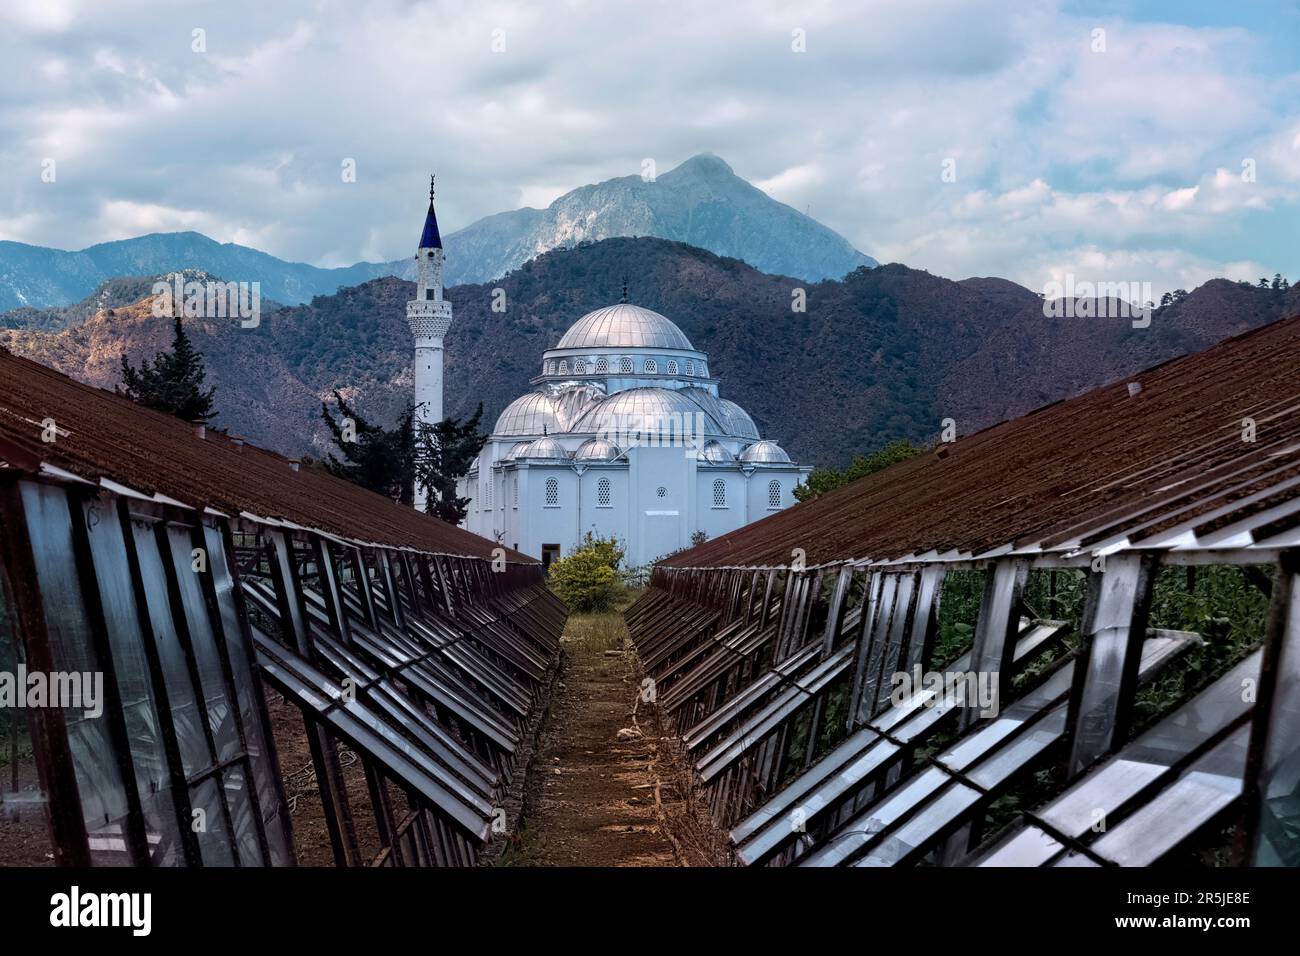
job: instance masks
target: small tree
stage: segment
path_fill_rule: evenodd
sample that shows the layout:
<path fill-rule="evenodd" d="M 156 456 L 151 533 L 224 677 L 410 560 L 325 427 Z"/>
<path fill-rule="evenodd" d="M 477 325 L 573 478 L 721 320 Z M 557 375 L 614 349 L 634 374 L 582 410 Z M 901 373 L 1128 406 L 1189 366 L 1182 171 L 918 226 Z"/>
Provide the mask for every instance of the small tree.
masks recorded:
<path fill-rule="evenodd" d="M 426 491 L 426 512 L 452 524 L 459 524 L 466 516 L 471 498 L 456 496 L 456 482 L 466 474 L 486 441 L 487 435 L 478 431 L 483 408 L 481 402 L 473 415 L 466 419 L 449 418 L 432 425 L 421 423 L 417 425 L 414 455 L 415 483 Z"/>
<path fill-rule="evenodd" d="M 174 319 L 174 334 L 171 352 L 158 351 L 152 363 L 143 359 L 138 369 L 133 367 L 124 354 L 121 359 L 122 386 L 118 392 L 144 406 L 170 414 L 189 422 L 209 422 L 217 414 L 212 410 L 215 388 L 203 388 L 206 373 L 202 354 L 194 349 L 184 329 L 181 317 L 177 315 Z"/>
<path fill-rule="evenodd" d="M 623 592 L 618 569 L 626 553 L 615 538 L 599 538 L 588 532 L 578 546 L 567 556 L 551 563 L 548 576 L 551 587 L 573 612 L 598 612 L 610 610 Z"/>
<path fill-rule="evenodd" d="M 342 461 L 328 454 L 321 463 L 331 473 L 409 506 L 413 504 L 414 446 L 413 409 L 408 404 L 391 430 L 370 423 L 348 404 L 337 390 L 333 392 L 341 417 L 337 420 L 326 404 L 322 402 L 322 417 L 330 431 L 335 445 L 342 455 Z"/>

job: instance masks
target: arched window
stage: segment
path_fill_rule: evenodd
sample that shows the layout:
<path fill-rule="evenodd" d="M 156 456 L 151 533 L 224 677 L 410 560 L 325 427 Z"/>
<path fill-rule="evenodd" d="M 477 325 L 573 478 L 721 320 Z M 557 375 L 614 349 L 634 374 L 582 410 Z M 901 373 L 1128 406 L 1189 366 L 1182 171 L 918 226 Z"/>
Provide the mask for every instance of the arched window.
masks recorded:
<path fill-rule="evenodd" d="M 781 507 L 782 497 L 781 489 L 779 481 L 774 479 L 768 483 L 768 503 L 769 509 L 778 509 Z"/>
<path fill-rule="evenodd" d="M 606 358 L 604 356 L 597 358 L 595 365 L 596 374 L 600 375 L 608 373 L 608 363 Z"/>
<path fill-rule="evenodd" d="M 586 373 L 586 363 L 584 359 L 578 358 L 580 359 L 575 359 L 574 366 L 574 373 L 578 375 L 582 375 Z"/>
<path fill-rule="evenodd" d="M 688 360 L 686 363 L 686 375 L 691 376 L 695 376 L 695 364 L 693 360 Z"/>
<path fill-rule="evenodd" d="M 518 491 L 519 487 L 518 476 L 514 475 L 512 483 L 512 491 L 513 507 L 518 508 Z"/>
<path fill-rule="evenodd" d="M 611 507 L 611 483 L 609 478 L 603 477 L 599 479 L 597 486 L 597 501 L 598 507 Z"/>
<path fill-rule="evenodd" d="M 568 364 L 567 360 L 561 360 L 559 363 L 559 374 L 563 375 L 568 373 Z"/>
<path fill-rule="evenodd" d="M 657 373 L 657 362 L 653 359 L 646 359 L 644 365 L 644 371 L 647 373 Z"/>
<path fill-rule="evenodd" d="M 726 508 L 726 484 L 723 479 L 719 478 L 713 481 L 712 490 L 713 508 Z"/>
<path fill-rule="evenodd" d="M 622 357 L 620 360 L 620 372 L 623 374 L 631 374 L 633 371 L 633 360 L 629 357 Z"/>
<path fill-rule="evenodd" d="M 548 362 L 546 374 L 555 374 L 556 370 L 556 364 L 554 360 Z"/>
<path fill-rule="evenodd" d="M 674 360 L 669 360 L 667 364 L 667 374 L 672 375 L 676 375 L 678 372 L 678 363 Z"/>
<path fill-rule="evenodd" d="M 557 507 L 559 503 L 559 486 L 557 478 L 547 478 L 545 484 L 545 503 L 547 507 Z"/>
<path fill-rule="evenodd" d="M 701 362 L 698 366 L 698 374 L 702 377 L 707 377 L 708 373 L 705 363 Z"/>

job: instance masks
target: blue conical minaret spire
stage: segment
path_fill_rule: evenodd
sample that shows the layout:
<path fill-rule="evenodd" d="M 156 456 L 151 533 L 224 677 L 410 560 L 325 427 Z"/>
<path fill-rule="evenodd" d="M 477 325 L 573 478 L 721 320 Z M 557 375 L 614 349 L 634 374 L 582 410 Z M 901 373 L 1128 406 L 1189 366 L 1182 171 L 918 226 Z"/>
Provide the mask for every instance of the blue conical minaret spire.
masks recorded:
<path fill-rule="evenodd" d="M 434 204 L 435 186 L 435 177 L 431 174 L 430 191 L 430 200 L 421 238 L 417 248 L 421 249 L 442 248 L 441 240 L 437 222 Z"/>

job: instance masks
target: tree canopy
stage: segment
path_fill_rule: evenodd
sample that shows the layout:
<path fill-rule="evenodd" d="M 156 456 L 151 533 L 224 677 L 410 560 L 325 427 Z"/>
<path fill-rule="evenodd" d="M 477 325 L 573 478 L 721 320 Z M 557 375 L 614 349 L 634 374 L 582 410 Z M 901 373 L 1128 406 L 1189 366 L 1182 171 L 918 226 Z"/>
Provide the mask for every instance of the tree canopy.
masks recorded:
<path fill-rule="evenodd" d="M 391 429 L 369 422 L 337 392 L 333 392 L 338 415 L 322 402 L 322 415 L 342 459 L 328 455 L 322 464 L 332 473 L 406 505 L 414 505 L 416 488 L 427 490 L 425 511 L 453 525 L 463 521 L 471 499 L 456 495 L 456 482 L 465 475 L 488 437 L 479 432 L 482 406 L 466 419 L 448 418 L 432 425 L 416 421 L 414 407 L 408 404 Z"/>
<path fill-rule="evenodd" d="M 186 421 L 207 423 L 217 415 L 212 408 L 216 388 L 203 389 L 206 372 L 202 354 L 195 350 L 183 326 L 181 317 L 176 315 L 171 351 L 158 351 L 153 361 L 143 360 L 138 368 L 132 366 L 125 355 L 121 359 L 122 385 L 118 392 L 144 406 L 173 415 Z"/>
<path fill-rule="evenodd" d="M 412 407 L 407 405 L 392 429 L 368 422 L 335 390 L 334 395 L 340 416 L 336 418 L 327 405 L 322 402 L 322 417 L 330 431 L 342 460 L 327 455 L 322 464 L 331 473 L 409 506 L 413 504 L 415 432 Z"/>
<path fill-rule="evenodd" d="M 416 428 L 414 471 L 415 484 L 427 491 L 425 510 L 451 524 L 459 524 L 466 516 L 470 498 L 456 496 L 456 482 L 466 474 L 486 441 L 487 435 L 478 431 L 484 406 L 480 403 L 473 414 L 464 420 L 450 417 L 432 425 L 421 423 Z"/>

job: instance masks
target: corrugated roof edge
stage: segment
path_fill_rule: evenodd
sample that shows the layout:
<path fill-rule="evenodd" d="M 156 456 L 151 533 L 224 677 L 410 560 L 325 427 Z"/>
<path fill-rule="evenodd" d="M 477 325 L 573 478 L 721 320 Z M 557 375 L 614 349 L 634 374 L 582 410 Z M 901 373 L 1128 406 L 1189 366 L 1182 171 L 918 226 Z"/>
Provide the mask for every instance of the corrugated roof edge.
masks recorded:
<path fill-rule="evenodd" d="M 58 371 L 0 348 L 0 454 L 16 469 L 37 474 L 43 462 L 98 484 L 103 478 L 149 497 L 163 495 L 200 511 L 207 509 L 229 515 L 260 515 L 324 533 L 355 544 L 384 546 L 450 556 L 491 559 L 500 545 L 312 467 L 291 468 L 292 459 L 213 429 L 200 439 L 191 424 L 141 406 L 112 391 L 81 383 Z M 502 548 L 509 563 L 537 564 L 536 559 L 508 548 Z M 55 441 L 41 441 L 46 421 L 54 422 Z"/>
<path fill-rule="evenodd" d="M 1271 338 L 1284 339 L 1300 330 L 1300 313 L 1228 337 L 1204 350 L 1175 357 L 1114 380 L 1076 396 L 1045 404 L 1014 419 L 1003 420 L 959 439 L 956 444 L 939 446 L 929 452 L 896 464 L 808 502 L 804 502 L 658 562 L 658 567 L 707 569 L 730 567 L 759 568 L 784 567 L 787 563 L 777 559 L 776 551 L 762 540 L 778 528 L 797 526 L 806 534 L 816 527 L 823 512 L 839 510 L 874 491 L 901 483 L 944 460 L 959 448 L 969 453 L 996 439 L 1004 439 L 1022 425 L 1042 422 L 1046 416 L 1068 416 L 1133 381 L 1175 374 L 1196 366 L 1230 358 L 1238 351 Z M 871 555 L 843 553 L 808 561 L 821 566 L 872 559 Z M 767 546 L 769 560 L 754 560 L 754 552 Z M 1300 348 L 1293 341 L 1289 351 L 1300 352 Z M 1132 398 L 1132 394 L 1122 393 L 1115 398 Z M 741 561 L 730 557 L 738 552 Z"/>

